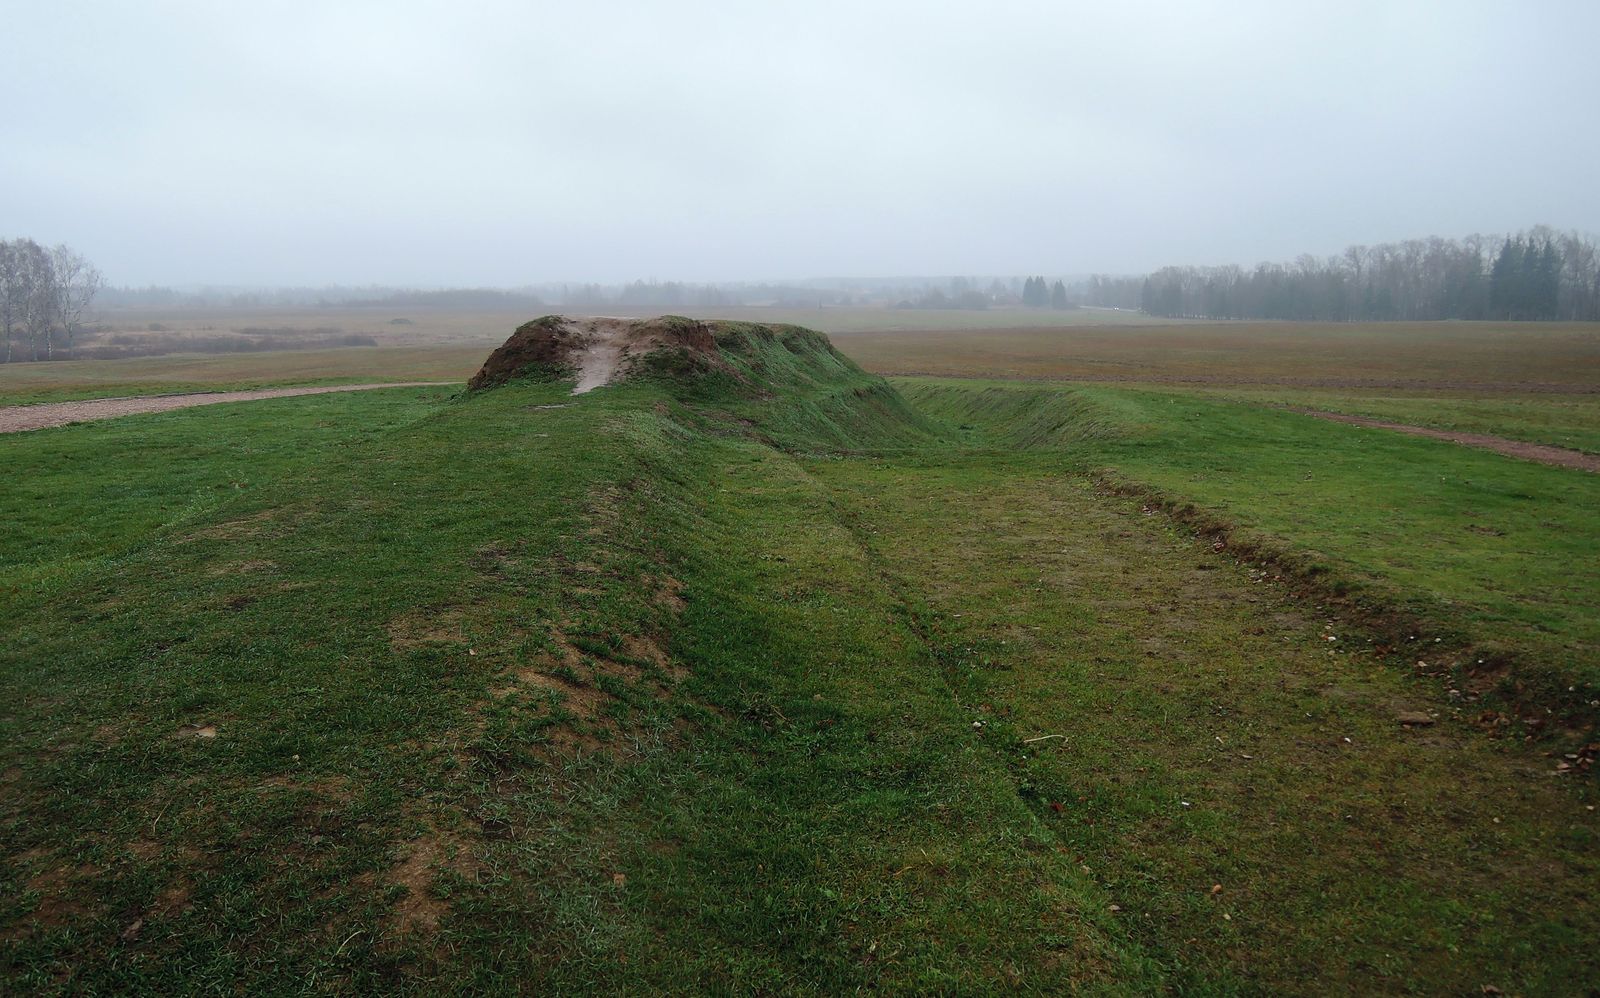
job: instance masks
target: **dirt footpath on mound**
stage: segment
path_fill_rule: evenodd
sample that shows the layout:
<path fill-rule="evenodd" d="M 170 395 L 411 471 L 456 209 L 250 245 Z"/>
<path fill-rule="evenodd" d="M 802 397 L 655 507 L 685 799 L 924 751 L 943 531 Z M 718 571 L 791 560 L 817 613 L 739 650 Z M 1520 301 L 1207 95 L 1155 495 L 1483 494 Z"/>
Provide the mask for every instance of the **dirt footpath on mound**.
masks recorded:
<path fill-rule="evenodd" d="M 130 415 L 152 413 L 203 405 L 306 395 L 391 388 L 451 385 L 456 382 L 404 382 L 234 391 L 97 399 L 0 407 L 0 433 L 20 432 Z"/>
<path fill-rule="evenodd" d="M 1379 428 L 1412 435 L 1448 441 L 1462 445 L 1484 449 L 1512 457 L 1592 472 L 1600 472 L 1600 457 L 1569 449 L 1536 444 L 1483 434 L 1441 430 L 1323 411 L 1301 410 L 1306 415 L 1337 422 L 1372 428 Z"/>

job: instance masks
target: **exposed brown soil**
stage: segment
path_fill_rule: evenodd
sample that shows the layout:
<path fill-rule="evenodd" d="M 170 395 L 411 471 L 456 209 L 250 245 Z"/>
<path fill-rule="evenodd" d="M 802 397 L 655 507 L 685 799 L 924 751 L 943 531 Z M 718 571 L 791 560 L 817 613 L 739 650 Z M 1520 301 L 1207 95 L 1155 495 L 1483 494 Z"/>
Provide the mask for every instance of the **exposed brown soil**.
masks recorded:
<path fill-rule="evenodd" d="M 1322 419 L 1364 427 L 1384 429 L 1416 436 L 1444 440 L 1466 446 L 1489 450 L 1504 455 L 1551 465 L 1573 468 L 1591 472 L 1600 472 L 1600 457 L 1569 449 L 1514 440 L 1485 434 L 1451 431 L 1383 421 L 1369 418 L 1315 410 L 1300 410 L 1307 415 Z"/>
<path fill-rule="evenodd" d="M 397 905 L 394 924 L 401 933 L 422 932 L 430 934 L 436 931 L 440 920 L 447 910 L 447 904 L 432 893 L 437 868 L 448 863 L 460 853 L 460 844 L 444 833 L 431 829 L 414 841 L 408 853 L 389 873 L 388 881 L 406 888 L 406 894 Z"/>
<path fill-rule="evenodd" d="M 551 314 L 523 324 L 487 360 L 467 386 L 474 391 L 535 374 L 576 374 L 575 396 L 611 383 L 625 374 L 633 361 L 655 350 L 677 348 L 713 363 L 720 363 L 710 326 L 693 320 L 670 317 L 643 320 L 605 317 L 571 318 Z"/>
<path fill-rule="evenodd" d="M 466 616 L 460 607 L 435 607 L 419 609 L 390 621 L 388 628 L 391 649 L 398 655 L 432 643 L 456 643 L 465 641 L 464 625 Z"/>
<path fill-rule="evenodd" d="M 400 382 L 351 385 L 269 389 L 113 398 L 0 407 L 0 433 L 20 432 L 130 415 L 152 413 L 212 404 L 329 393 L 405 387 L 425 387 L 455 384 L 451 382 Z"/>

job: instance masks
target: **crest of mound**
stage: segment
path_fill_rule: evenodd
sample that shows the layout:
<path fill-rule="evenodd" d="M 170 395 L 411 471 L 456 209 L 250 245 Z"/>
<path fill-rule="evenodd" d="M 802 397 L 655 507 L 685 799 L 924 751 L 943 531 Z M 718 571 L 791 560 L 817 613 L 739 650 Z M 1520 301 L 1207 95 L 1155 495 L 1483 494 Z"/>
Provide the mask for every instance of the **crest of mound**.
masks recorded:
<path fill-rule="evenodd" d="M 468 384 L 470 391 L 489 388 L 520 378 L 562 379 L 576 377 L 573 395 L 582 394 L 621 379 L 638 359 L 659 351 L 676 351 L 695 366 L 724 367 L 711 328 L 702 322 L 676 316 L 642 319 L 599 317 L 572 318 L 552 314 L 523 324 L 492 354 Z"/>

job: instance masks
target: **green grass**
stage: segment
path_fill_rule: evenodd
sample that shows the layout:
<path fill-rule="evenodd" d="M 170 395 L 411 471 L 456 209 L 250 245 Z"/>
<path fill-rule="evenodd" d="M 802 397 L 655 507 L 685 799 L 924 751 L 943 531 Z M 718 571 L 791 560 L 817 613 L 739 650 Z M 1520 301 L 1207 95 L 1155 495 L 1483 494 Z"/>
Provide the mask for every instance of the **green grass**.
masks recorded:
<path fill-rule="evenodd" d="M 1191 393 L 1091 386 L 1026 386 L 964 382 L 901 381 L 901 389 L 924 410 L 967 425 L 969 439 L 1014 447 L 1051 447 L 1075 468 L 1104 469 L 1111 478 L 1153 488 L 1176 502 L 1195 504 L 1268 547 L 1296 553 L 1308 571 L 1331 574 L 1330 585 L 1366 590 L 1383 603 L 1402 606 L 1446 636 L 1461 635 L 1522 652 L 1529 670 L 1523 679 L 1547 685 L 1581 682 L 1577 700 L 1595 699 L 1600 687 L 1600 623 L 1592 609 L 1600 603 L 1600 574 L 1590 553 L 1600 547 L 1600 482 L 1592 474 L 1520 461 L 1444 442 L 1325 422 L 1290 412 Z"/>
<path fill-rule="evenodd" d="M 336 462 L 344 455 L 367 446 L 435 409 L 451 389 L 402 389 L 234 404 L 149 417 L 114 420 L 93 426 L 44 430 L 0 439 L 7 477 L 7 517 L 10 528 L 0 565 L 0 584 L 7 593 L 24 590 L 48 580 L 66 581 L 87 568 L 108 565 L 161 530 L 202 517 L 223 506 L 248 502 L 254 491 L 295 470 Z"/>
<path fill-rule="evenodd" d="M 1334 625 L 1245 566 L 1196 545 L 1188 533 L 1036 455 L 1000 460 L 986 455 L 933 461 L 817 462 L 812 467 L 854 514 L 857 535 L 901 593 L 969 717 L 986 721 L 981 740 L 1010 761 L 1016 791 L 1100 893 L 1137 949 L 1162 970 L 1164 987 L 1186 993 L 1468 993 L 1488 983 L 1521 993 L 1557 994 L 1591 974 L 1585 941 L 1595 918 L 1585 885 L 1598 873 L 1593 816 L 1516 750 L 1452 719 L 1437 684 L 1386 667 L 1361 648 L 1357 630 Z M 1438 728 L 1413 733 L 1396 725 L 1396 712 L 1431 708 L 1445 716 Z"/>
<path fill-rule="evenodd" d="M 1089 475 L 1115 457 L 1185 485 L 1185 447 L 1263 428 L 1221 401 L 1180 434 L 1177 404 L 1156 393 L 1061 392 L 1036 400 L 945 386 L 915 387 L 916 406 L 802 330 L 733 326 L 718 337 L 736 376 L 668 371 L 571 399 L 562 384 L 523 382 L 471 396 L 408 389 L 222 406 L 0 437 L 0 463 L 27 491 L 8 490 L 0 550 L 0 609 L 12 624 L 1 646 L 0 974 L 13 992 L 932 991 L 1283 993 L 1333 990 L 1558 993 L 1597 974 L 1593 785 L 1551 778 L 1539 746 L 1488 737 L 1465 724 L 1443 689 L 1359 648 L 1325 642 L 1326 616 Z M 1413 733 L 1394 723 L 1397 708 L 1437 711 L 1440 725 Z"/>
<path fill-rule="evenodd" d="M 1322 410 L 1450 431 L 1480 433 L 1600 455 L 1600 395 L 1547 393 L 1521 396 L 1495 396 L 1425 393 L 1252 389 L 1214 390 L 1224 397 L 1263 404 Z"/>

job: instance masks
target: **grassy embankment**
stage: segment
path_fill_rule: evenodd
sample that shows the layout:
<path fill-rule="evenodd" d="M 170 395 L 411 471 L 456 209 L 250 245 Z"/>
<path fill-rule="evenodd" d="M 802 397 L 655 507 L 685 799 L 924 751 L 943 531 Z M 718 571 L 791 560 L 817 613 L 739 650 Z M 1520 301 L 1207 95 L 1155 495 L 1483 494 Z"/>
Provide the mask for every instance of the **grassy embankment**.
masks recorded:
<path fill-rule="evenodd" d="M 37 530 L 71 525 L 64 547 L 5 534 L 3 610 L 16 624 L 0 649 L 5 805 L 4 975 L 16 988 L 94 990 L 465 988 L 814 990 L 921 989 L 1312 991 L 1335 987 L 1449 993 L 1484 985 L 1551 994 L 1593 977 L 1595 838 L 1589 786 L 1550 780 L 1548 759 L 1452 720 L 1446 694 L 1360 649 L 1330 648 L 1325 616 L 1083 474 L 1117 446 L 1166 486 L 1197 473 L 1140 432 L 1159 396 L 1091 395 L 1070 422 L 940 386 L 919 390 L 936 423 L 809 337 L 725 334 L 727 354 L 766 394 L 721 378 L 641 380 L 572 400 L 560 382 L 526 382 L 460 400 L 417 390 L 269 401 L 0 438 Z M 1396 706 L 1442 714 L 1437 727 L 1411 732 L 1394 724 Z M 1197 401 L 1207 439 L 1242 417 Z"/>

